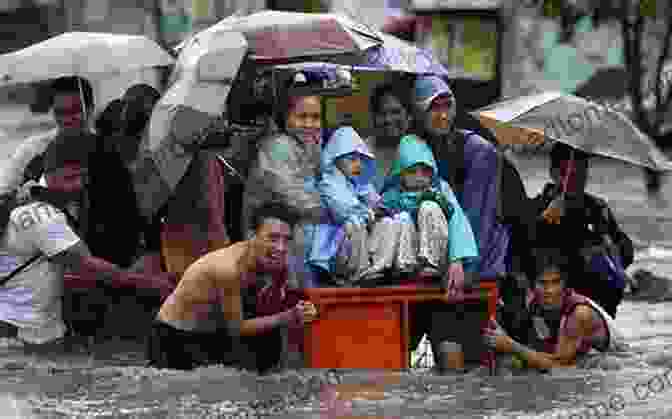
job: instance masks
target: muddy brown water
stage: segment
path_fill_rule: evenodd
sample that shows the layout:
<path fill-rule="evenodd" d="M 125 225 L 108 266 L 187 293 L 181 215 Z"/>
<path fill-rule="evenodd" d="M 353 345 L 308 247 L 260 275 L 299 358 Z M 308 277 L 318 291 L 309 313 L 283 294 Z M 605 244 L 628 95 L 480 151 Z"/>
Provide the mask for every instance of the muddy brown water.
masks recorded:
<path fill-rule="evenodd" d="M 499 376 L 489 377 L 486 371 L 478 370 L 465 375 L 439 377 L 422 370 L 399 372 L 360 371 L 340 371 L 336 374 L 315 370 L 288 371 L 261 377 L 223 367 L 210 367 L 190 372 L 160 371 L 143 367 L 142 344 L 120 341 L 106 341 L 93 347 L 93 353 L 29 354 L 9 340 L 0 342 L 0 418 L 234 418 L 271 416 L 285 418 L 587 418 L 595 417 L 667 418 L 672 416 L 672 374 L 666 369 L 672 366 L 672 324 L 671 303 L 656 304 L 624 302 L 616 319 L 632 348 L 626 355 L 594 358 L 588 368 L 572 368 L 545 375 L 512 373 L 504 369 Z M 636 265 L 672 276 L 672 251 L 666 250 L 672 238 L 672 221 L 669 208 L 664 202 L 654 205 L 646 200 L 640 170 L 626 165 L 600 160 L 593 163 L 590 189 L 608 199 L 625 230 L 635 238 L 640 249 Z M 516 156 L 531 195 L 539 191 L 547 177 L 548 166 L 544 157 Z M 664 196 L 672 197 L 666 184 Z"/>

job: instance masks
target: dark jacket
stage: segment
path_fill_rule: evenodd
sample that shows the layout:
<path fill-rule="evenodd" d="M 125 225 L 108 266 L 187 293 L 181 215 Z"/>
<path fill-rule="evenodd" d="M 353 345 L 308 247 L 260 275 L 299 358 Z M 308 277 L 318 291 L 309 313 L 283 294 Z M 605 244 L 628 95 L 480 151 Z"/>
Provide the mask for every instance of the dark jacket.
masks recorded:
<path fill-rule="evenodd" d="M 498 202 L 497 216 L 500 222 L 508 228 L 510 233 L 509 252 L 507 263 L 508 271 L 524 273 L 529 276 L 533 273 L 530 268 L 534 263 L 531 251 L 534 235 L 534 210 L 531 199 L 527 195 L 524 183 L 518 170 L 513 162 L 502 152 L 498 150 L 499 167 Z M 499 143 L 493 132 L 481 124 L 479 120 L 467 112 L 459 112 L 455 122 L 458 128 L 472 131 L 497 147 Z M 464 175 L 457 173 L 456 180 L 463 179 Z"/>
<path fill-rule="evenodd" d="M 104 138 L 98 135 L 95 150 L 90 158 L 89 167 L 89 186 L 88 190 L 89 202 L 88 223 L 84 240 L 89 247 L 93 255 L 123 267 L 129 267 L 133 262 L 138 252 L 141 234 L 146 227 L 145 223 L 139 212 L 131 176 L 115 147 L 113 147 L 112 140 L 117 140 L 116 136 Z"/>
<path fill-rule="evenodd" d="M 550 225 L 543 221 L 540 216 L 554 198 L 555 185 L 547 184 L 541 194 L 533 200 L 534 209 L 537 217 L 535 247 L 560 247 L 572 261 L 572 269 L 579 269 L 576 275 L 570 275 L 570 286 L 579 285 L 571 283 L 573 278 L 577 282 L 586 277 L 582 275 L 589 269 L 580 252 L 582 248 L 602 245 L 605 233 L 611 239 L 618 250 L 624 269 L 633 263 L 634 255 L 634 247 L 632 241 L 620 228 L 606 201 L 590 194 L 586 194 L 581 208 L 568 209 L 560 225 Z"/>

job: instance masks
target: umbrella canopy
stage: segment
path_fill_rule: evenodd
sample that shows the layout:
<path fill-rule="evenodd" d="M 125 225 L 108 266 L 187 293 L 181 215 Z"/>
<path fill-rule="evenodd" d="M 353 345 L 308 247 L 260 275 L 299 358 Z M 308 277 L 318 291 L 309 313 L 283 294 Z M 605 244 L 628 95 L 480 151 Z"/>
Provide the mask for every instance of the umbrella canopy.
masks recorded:
<path fill-rule="evenodd" d="M 660 171 L 672 170 L 672 165 L 645 134 L 640 130 L 626 117 L 605 107 L 578 97 L 558 92 L 545 92 L 503 101 L 477 110 L 471 114 L 478 117 L 485 126 L 494 130 L 500 144 L 519 144 L 537 146 L 547 140 L 557 141 L 591 154 L 609 157 Z"/>
<path fill-rule="evenodd" d="M 178 45 L 175 50 L 180 50 L 191 44 L 196 38 L 216 32 L 236 31 L 244 34 L 248 42 L 251 59 L 265 61 L 275 61 L 299 58 L 358 53 L 383 42 L 377 32 L 343 15 L 327 13 L 300 13 L 277 11 L 263 11 L 246 16 L 234 15 L 227 18 Z"/>
<path fill-rule="evenodd" d="M 79 76 L 85 78 L 94 78 L 102 74 L 115 75 L 151 67 L 173 65 L 173 58 L 155 42 L 147 37 L 141 36 L 86 32 L 68 32 L 11 53 L 0 55 L 0 86 L 21 83 L 29 83 L 67 76 Z"/>
<path fill-rule="evenodd" d="M 415 46 L 392 35 L 381 33 L 380 36 L 383 41 L 382 45 L 373 46 L 366 51 L 364 65 L 371 66 L 383 70 L 416 73 L 432 74 L 440 76 L 450 76 L 448 71 L 433 55 L 430 51 Z"/>
<path fill-rule="evenodd" d="M 138 197 L 139 207 L 145 216 L 151 216 L 165 203 L 175 190 L 193 159 L 193 149 L 205 138 L 201 133 L 222 115 L 232 82 L 247 51 L 247 44 L 243 36 L 238 32 L 219 33 L 219 34 L 189 45 L 180 55 L 176 67 L 177 79 L 156 105 L 150 118 L 148 134 L 144 140 L 141 149 L 142 158 L 134 171 L 134 180 Z"/>

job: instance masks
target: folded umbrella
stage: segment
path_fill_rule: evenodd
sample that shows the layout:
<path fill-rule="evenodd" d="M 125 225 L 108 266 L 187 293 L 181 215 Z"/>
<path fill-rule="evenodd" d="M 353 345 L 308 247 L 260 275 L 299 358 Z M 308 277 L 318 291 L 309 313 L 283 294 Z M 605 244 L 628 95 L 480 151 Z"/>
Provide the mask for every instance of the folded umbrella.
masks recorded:
<path fill-rule="evenodd" d="M 29 83 L 69 76 L 79 76 L 85 78 L 96 78 L 103 74 L 113 76 L 146 68 L 172 65 L 174 61 L 170 54 L 159 46 L 155 41 L 143 36 L 87 32 L 68 32 L 14 52 L 0 55 L 0 86 L 22 83 Z"/>
<path fill-rule="evenodd" d="M 148 135 L 141 147 L 139 163 L 133 172 L 139 207 L 144 216 L 150 217 L 169 199 L 186 172 L 193 158 L 193 154 L 205 139 L 207 130 L 219 124 L 225 112 L 225 106 L 232 82 L 247 50 L 247 43 L 240 33 L 228 32 L 191 44 L 183 50 L 178 59 L 176 66 L 177 79 L 156 105 L 150 118 Z"/>
<path fill-rule="evenodd" d="M 590 154 L 608 157 L 660 171 L 672 170 L 672 165 L 654 144 L 647 135 L 640 130 L 624 115 L 599 104 L 571 95 L 558 92 L 543 92 L 503 101 L 487 106 L 472 112 L 486 127 L 494 130 L 500 144 L 537 147 L 557 141 Z"/>

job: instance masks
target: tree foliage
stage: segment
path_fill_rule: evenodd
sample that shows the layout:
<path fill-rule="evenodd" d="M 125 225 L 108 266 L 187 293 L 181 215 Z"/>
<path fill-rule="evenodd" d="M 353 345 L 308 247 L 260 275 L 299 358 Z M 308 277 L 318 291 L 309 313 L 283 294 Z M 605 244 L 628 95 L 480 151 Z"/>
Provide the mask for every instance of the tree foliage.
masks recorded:
<path fill-rule="evenodd" d="M 549 18 L 559 19 L 565 37 L 573 36 L 573 27 L 579 14 L 591 14 L 601 20 L 613 18 L 620 22 L 623 45 L 624 63 L 628 74 L 627 89 L 632 105 L 631 117 L 636 125 L 654 141 L 661 149 L 672 149 L 672 133 L 664 132 L 665 118 L 671 113 L 672 97 L 672 12 L 672 2 L 667 0 L 522 0 L 522 6 L 537 7 L 542 15 Z M 647 176 L 647 189 L 653 193 L 659 193 L 661 184 L 660 175 L 648 171 Z M 581 3 L 583 11 L 577 8 L 577 3 Z"/>

